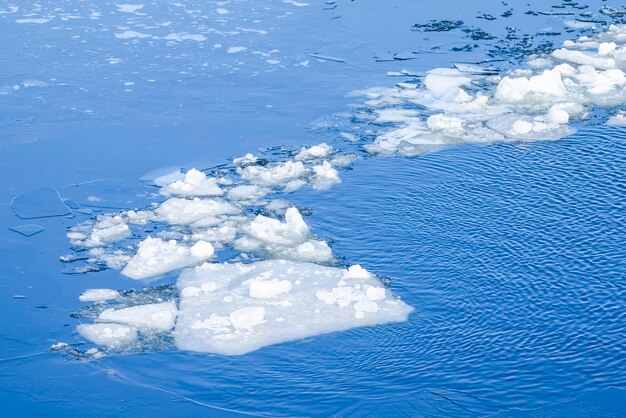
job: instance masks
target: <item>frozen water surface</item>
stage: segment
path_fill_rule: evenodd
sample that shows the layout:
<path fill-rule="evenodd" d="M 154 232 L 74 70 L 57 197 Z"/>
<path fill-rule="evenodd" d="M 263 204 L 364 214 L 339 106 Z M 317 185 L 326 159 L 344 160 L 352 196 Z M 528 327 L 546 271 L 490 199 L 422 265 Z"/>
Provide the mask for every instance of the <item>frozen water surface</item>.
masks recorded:
<path fill-rule="evenodd" d="M 69 415 L 205 415 L 464 416 L 536 414 L 573 415 L 571 411 L 593 410 L 596 416 L 623 415 L 624 301 L 624 199 L 626 71 L 626 9 L 616 1 L 509 3 L 455 1 L 321 2 L 243 0 L 214 2 L 88 3 L 10 2 L 0 7 L 0 19 L 7 33 L 0 87 L 0 167 L 6 184 L 2 217 L 7 233 L 2 240 L 2 402 L 10 416 Z"/>

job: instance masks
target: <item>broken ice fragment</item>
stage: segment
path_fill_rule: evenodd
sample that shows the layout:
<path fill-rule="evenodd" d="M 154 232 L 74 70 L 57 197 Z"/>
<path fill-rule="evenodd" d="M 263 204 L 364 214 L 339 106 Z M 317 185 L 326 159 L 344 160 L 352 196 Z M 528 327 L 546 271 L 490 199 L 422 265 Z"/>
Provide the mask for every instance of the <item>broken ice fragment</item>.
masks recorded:
<path fill-rule="evenodd" d="M 23 193 L 15 197 L 11 203 L 11 208 L 18 217 L 22 219 L 29 219 L 62 216 L 69 215 L 71 211 L 61 198 L 57 190 L 52 187 L 47 187 Z"/>
<path fill-rule="evenodd" d="M 352 273 L 361 278 L 352 280 L 349 270 L 283 260 L 257 262 L 252 264 L 204 264 L 196 268 L 184 270 L 179 277 L 177 286 L 181 291 L 180 310 L 174 333 L 175 344 L 181 349 L 230 355 L 240 355 L 273 344 L 361 326 L 405 321 L 412 308 L 396 298 L 373 275 L 352 269 Z M 199 290 L 205 285 L 210 285 L 210 292 Z"/>
<path fill-rule="evenodd" d="M 120 298 L 120 294 L 116 290 L 108 289 L 87 289 L 80 295 L 79 300 L 82 302 L 90 302 L 103 301 Z"/>
<path fill-rule="evenodd" d="M 163 274 L 181 268 L 192 266 L 208 259 L 215 253 L 213 247 L 209 242 L 200 241 L 190 247 L 179 244 L 175 240 L 165 241 L 159 238 L 148 237 L 140 243 L 137 252 L 124 268 L 122 274 L 133 279 L 143 279 Z"/>
<path fill-rule="evenodd" d="M 176 305 L 173 301 L 169 302 L 141 305 L 119 309 L 106 309 L 98 317 L 98 322 L 118 323 L 136 327 L 144 332 L 148 331 L 167 331 L 173 328 L 178 311 Z"/>
<path fill-rule="evenodd" d="M 22 225 L 11 227 L 9 229 L 22 235 L 29 237 L 41 232 L 44 231 L 44 228 L 38 225 L 34 224 L 25 224 L 27 225 Z"/>
<path fill-rule="evenodd" d="M 137 340 L 137 329 L 136 327 L 117 324 L 98 323 L 94 324 L 82 324 L 77 327 L 79 334 L 88 340 L 96 344 L 106 346 L 110 348 L 119 348 L 127 345 Z"/>

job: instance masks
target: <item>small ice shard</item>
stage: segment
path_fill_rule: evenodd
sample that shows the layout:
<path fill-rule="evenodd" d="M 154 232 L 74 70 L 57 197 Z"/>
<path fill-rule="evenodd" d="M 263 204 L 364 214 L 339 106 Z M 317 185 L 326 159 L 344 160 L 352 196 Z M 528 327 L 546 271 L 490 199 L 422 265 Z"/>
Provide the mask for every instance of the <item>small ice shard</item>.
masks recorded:
<path fill-rule="evenodd" d="M 172 167 L 167 167 L 152 171 L 146 174 L 139 179 L 143 183 L 153 186 L 162 187 L 168 184 L 184 179 L 185 175 L 182 173 L 180 168 Z"/>
<path fill-rule="evenodd" d="M 249 228 L 251 236 L 266 243 L 282 245 L 293 245 L 305 239 L 309 232 L 309 228 L 296 208 L 290 208 L 286 211 L 284 223 L 276 219 L 270 218 L 259 214 L 251 223 Z"/>
<path fill-rule="evenodd" d="M 11 227 L 9 229 L 22 235 L 28 237 L 32 236 L 41 232 L 44 231 L 44 228 L 38 225 L 34 224 L 24 224 L 26 225 L 22 225 Z"/>
<path fill-rule="evenodd" d="M 176 285 L 181 291 L 179 313 L 174 333 L 174 342 L 179 349 L 230 355 L 241 355 L 268 345 L 305 338 L 331 332 L 346 330 L 355 327 L 405 321 L 412 308 L 395 297 L 373 276 L 357 279 L 345 278 L 350 275 L 343 269 L 283 260 L 272 260 L 246 264 L 204 264 L 195 268 L 183 270 Z M 209 292 L 200 290 L 206 285 L 210 288 Z"/>
<path fill-rule="evenodd" d="M 23 193 L 15 197 L 11 203 L 11 207 L 14 213 L 21 219 L 30 219 L 50 217 L 63 216 L 71 214 L 71 210 L 67 206 L 55 188 L 51 187 L 47 187 Z"/>
<path fill-rule="evenodd" d="M 115 290 L 102 288 L 96 289 L 86 289 L 79 297 L 80 302 L 90 302 L 103 301 L 115 299 L 119 298 L 120 296 L 119 292 Z"/>
<path fill-rule="evenodd" d="M 175 225 L 184 225 L 193 223 L 207 217 L 213 217 L 230 214 L 235 214 L 239 213 L 239 209 L 232 204 L 220 199 L 204 199 L 196 198 L 192 199 L 172 198 L 164 202 L 157 208 L 155 212 L 159 220 Z"/>
<path fill-rule="evenodd" d="M 96 247 L 106 245 L 129 237 L 131 233 L 128 225 L 123 217 L 119 215 L 106 214 L 98 216 L 97 221 L 91 228 L 88 223 L 71 228 L 67 235 L 73 245 L 88 247 Z"/>
<path fill-rule="evenodd" d="M 135 14 L 136 12 L 144 7 L 144 4 L 116 4 L 116 8 L 117 7 L 119 12 L 130 13 L 131 13 Z"/>
<path fill-rule="evenodd" d="M 342 58 L 335 57 L 314 53 L 312 53 L 308 55 L 310 56 L 324 61 L 331 61 L 335 62 L 342 63 L 346 62 L 346 60 Z"/>
<path fill-rule="evenodd" d="M 312 183 L 312 187 L 317 190 L 324 190 L 329 188 L 336 184 L 341 183 L 341 180 L 336 169 L 333 168 L 329 162 L 324 161 L 322 165 L 312 167 L 314 175 Z"/>
<path fill-rule="evenodd" d="M 309 148 L 303 147 L 300 151 L 294 158 L 297 161 L 305 161 L 325 158 L 330 155 L 333 151 L 332 147 L 325 143 L 321 143 L 321 144 L 310 147 Z"/>
<path fill-rule="evenodd" d="M 112 348 L 120 348 L 136 341 L 137 339 L 137 328 L 132 326 L 104 323 L 96 323 L 94 324 L 82 324 L 77 327 L 79 334 L 88 340 L 96 344 Z"/>
<path fill-rule="evenodd" d="M 253 202 L 266 196 L 270 191 L 269 189 L 260 187 L 255 185 L 241 185 L 233 188 L 228 191 L 228 199 L 236 201 L 249 201 Z"/>
<path fill-rule="evenodd" d="M 239 167 L 243 167 L 247 165 L 255 164 L 258 162 L 258 158 L 252 154 L 248 153 L 244 156 L 233 159 L 233 163 L 234 165 Z"/>
<path fill-rule="evenodd" d="M 151 35 L 131 30 L 126 30 L 123 32 L 119 33 L 115 33 L 114 36 L 119 39 L 136 39 L 134 38 L 140 39 L 149 38 L 153 36 Z"/>
<path fill-rule="evenodd" d="M 227 49 L 227 53 L 232 54 L 234 54 L 242 52 L 247 50 L 247 48 L 242 46 L 234 46 L 236 47 L 231 47 Z"/>
<path fill-rule="evenodd" d="M 607 122 L 607 125 L 614 126 L 626 126 L 626 112 L 622 111 L 620 111 L 614 115 L 609 118 Z"/>
<path fill-rule="evenodd" d="M 224 193 L 218 184 L 216 179 L 212 177 L 208 177 L 202 172 L 196 169 L 190 169 L 184 176 L 184 178 L 177 180 L 162 187 L 160 193 L 166 196 L 173 195 L 186 196 L 190 197 L 195 196 L 201 197 L 206 196 L 218 196 Z"/>
<path fill-rule="evenodd" d="M 283 185 L 300 178 L 306 173 L 306 169 L 301 161 L 288 161 L 286 162 L 266 167 L 254 166 L 247 166 L 241 170 L 241 177 L 244 179 L 256 184 L 277 185 Z"/>
<path fill-rule="evenodd" d="M 178 311 L 175 302 L 167 302 L 134 306 L 120 309 L 106 309 L 98 316 L 98 322 L 114 323 L 118 323 L 132 326 L 143 331 L 157 331 L 159 332 L 168 331 L 174 327 Z"/>
<path fill-rule="evenodd" d="M 82 206 L 115 209 L 135 209 L 149 206 L 152 202 L 152 198 L 151 194 L 147 192 L 147 187 L 136 188 L 120 179 L 109 178 L 111 179 L 101 179 L 59 188 L 59 190 L 64 197 L 70 198 Z"/>
<path fill-rule="evenodd" d="M 178 269 L 191 266 L 206 260 L 213 256 L 214 252 L 213 246 L 209 242 L 199 241 L 190 247 L 179 244 L 174 240 L 165 241 L 159 238 L 148 237 L 140 243 L 137 252 L 124 268 L 122 274 L 133 279 L 143 279 L 163 274 Z"/>

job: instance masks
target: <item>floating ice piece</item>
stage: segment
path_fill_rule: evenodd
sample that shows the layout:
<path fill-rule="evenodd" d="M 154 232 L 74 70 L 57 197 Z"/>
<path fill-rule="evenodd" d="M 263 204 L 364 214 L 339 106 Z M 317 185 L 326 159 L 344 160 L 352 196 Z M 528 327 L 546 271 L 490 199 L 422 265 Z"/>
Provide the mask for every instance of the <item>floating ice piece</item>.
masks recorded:
<path fill-rule="evenodd" d="M 527 140 L 554 140 L 562 138 L 574 132 L 572 128 L 566 124 L 552 123 L 537 121 L 528 117 L 511 114 L 499 118 L 495 118 L 489 121 L 487 125 L 492 129 L 503 134 L 509 138 Z"/>
<path fill-rule="evenodd" d="M 202 42 L 207 40 L 207 38 L 203 35 L 199 34 L 179 33 L 171 33 L 162 38 L 166 40 L 179 41 L 177 42 L 188 40 L 192 40 L 198 42 Z"/>
<path fill-rule="evenodd" d="M 495 93 L 495 97 L 503 102 L 512 103 L 519 103 L 533 97 L 539 96 L 543 98 L 561 98 L 565 96 L 567 91 L 562 79 L 560 71 L 554 70 L 545 70 L 543 73 L 529 78 L 523 77 L 514 78 L 510 77 L 504 77 L 497 87 Z"/>
<path fill-rule="evenodd" d="M 247 50 L 247 47 L 239 46 L 235 46 L 237 47 L 231 47 L 227 49 L 227 53 L 232 54 L 243 52 Z"/>
<path fill-rule="evenodd" d="M 106 179 L 100 179 L 65 187 L 59 188 L 60 193 L 65 197 L 70 198 L 82 206 L 115 209 L 135 209 L 147 207 L 151 204 L 153 198 L 147 187 L 136 188 L 134 184 L 129 184 L 120 179 L 110 178 Z"/>
<path fill-rule="evenodd" d="M 257 262 L 249 265 L 235 264 L 205 264 L 182 272 L 176 285 L 181 291 L 180 309 L 174 333 L 174 342 L 179 349 L 230 355 L 240 355 L 269 345 L 362 326 L 405 321 L 412 308 L 393 296 L 377 279 L 371 276 L 354 280 L 346 276 L 346 270 L 312 264 L 281 260 Z M 203 285 L 210 291 L 202 291 Z"/>
<path fill-rule="evenodd" d="M 214 253 L 214 248 L 210 243 L 203 241 L 199 241 L 191 247 L 178 244 L 176 240 L 165 241 L 158 238 L 148 237 L 139 244 L 137 252 L 124 268 L 121 274 L 136 280 L 157 276 L 178 269 L 191 266 L 197 264 L 210 258 Z"/>
<path fill-rule="evenodd" d="M 51 18 L 22 18 L 24 19 L 19 19 L 15 20 L 16 23 L 25 24 L 30 24 L 28 23 L 35 24 L 42 24 L 50 22 Z"/>
<path fill-rule="evenodd" d="M 28 237 L 32 236 L 41 232 L 45 230 L 44 228 L 38 225 L 34 224 L 24 224 L 26 225 L 22 225 L 11 227 L 9 229 L 22 235 Z"/>
<path fill-rule="evenodd" d="M 607 122 L 607 125 L 616 126 L 626 126 L 626 112 L 622 111 L 620 111 L 614 115 L 609 118 Z"/>
<path fill-rule="evenodd" d="M 139 180 L 149 185 L 153 186 L 162 187 L 179 180 L 183 180 L 185 177 L 180 168 L 171 167 L 167 167 L 152 171 L 142 176 Z"/>
<path fill-rule="evenodd" d="M 334 185 L 341 183 L 341 180 L 336 169 L 334 169 L 328 161 L 324 161 L 322 165 L 312 167 L 314 175 L 312 185 L 313 188 L 317 190 L 323 190 L 328 189 Z"/>
<path fill-rule="evenodd" d="M 553 51 L 552 57 L 564 61 L 580 65 L 588 65 L 600 69 L 612 69 L 616 68 L 616 63 L 614 58 L 609 58 L 601 57 L 580 51 L 575 51 L 564 48 Z"/>
<path fill-rule="evenodd" d="M 208 177 L 202 172 L 196 169 L 191 169 L 185 174 L 184 178 L 165 185 L 161 189 L 160 193 L 166 196 L 171 195 L 186 196 L 190 197 L 195 196 L 219 196 L 224 193 L 218 184 L 216 179 L 212 177 Z"/>
<path fill-rule="evenodd" d="M 134 38 L 140 39 L 149 38 L 153 36 L 151 35 L 131 30 L 124 30 L 126 31 L 120 33 L 116 33 L 114 36 L 119 39 L 136 39 Z"/>
<path fill-rule="evenodd" d="M 321 144 L 310 147 L 309 148 L 303 147 L 300 151 L 294 158 L 297 161 L 305 161 L 325 158 L 330 155 L 333 151 L 332 147 L 325 143 L 321 143 Z"/>
<path fill-rule="evenodd" d="M 116 290 L 101 288 L 96 289 L 86 289 L 79 297 L 80 302 L 89 302 L 104 301 L 109 300 L 116 299 L 120 297 L 120 293 Z"/>
<path fill-rule="evenodd" d="M 172 198 L 162 203 L 155 211 L 157 218 L 174 225 L 180 225 L 191 224 L 204 218 L 239 213 L 239 209 L 232 204 L 220 199 L 204 199 L 196 198 L 192 199 Z"/>
<path fill-rule="evenodd" d="M 241 177 L 244 179 L 256 184 L 277 185 L 284 185 L 305 175 L 306 169 L 301 161 L 289 161 L 273 165 L 268 167 L 252 166 L 248 166 L 240 170 Z"/>
<path fill-rule="evenodd" d="M 178 311 L 174 301 L 160 303 L 140 305 L 119 309 L 106 309 L 98 316 L 98 322 L 117 323 L 128 325 L 135 327 L 143 332 L 152 331 L 162 332 L 171 330 L 174 326 Z"/>
<path fill-rule="evenodd" d="M 250 223 L 249 232 L 252 237 L 259 240 L 270 244 L 285 245 L 291 245 L 299 243 L 306 239 L 309 233 L 309 229 L 297 209 L 292 207 L 288 209 L 285 214 L 285 222 L 280 222 L 279 220 L 259 215 Z"/>
<path fill-rule="evenodd" d="M 260 187 L 256 185 L 241 185 L 230 189 L 228 192 L 228 199 L 236 201 L 242 201 L 253 202 L 264 197 L 271 192 L 270 190 Z"/>
<path fill-rule="evenodd" d="M 242 167 L 248 165 L 255 164 L 258 162 L 258 158 L 252 154 L 248 153 L 244 156 L 233 159 L 233 164 L 236 166 Z"/>
<path fill-rule="evenodd" d="M 123 217 L 119 215 L 106 214 L 98 216 L 96 224 L 92 226 L 88 223 L 74 227 L 70 231 L 67 235 L 73 245 L 77 245 L 85 247 L 94 247 L 101 246 L 121 240 L 130 236 L 130 229 Z"/>
<path fill-rule="evenodd" d="M 11 203 L 11 207 L 14 213 L 21 219 L 30 219 L 50 217 L 63 216 L 71 214 L 71 210 L 67 206 L 61 198 L 57 190 L 52 187 L 46 187 L 23 193 L 15 197 Z"/>
<path fill-rule="evenodd" d="M 82 324 L 77 327 L 79 334 L 88 340 L 96 344 L 106 346 L 110 348 L 120 348 L 129 345 L 137 340 L 137 329 L 136 327 L 117 324 L 98 323 L 94 324 Z"/>
<path fill-rule="evenodd" d="M 144 6 L 144 4 L 116 4 L 116 8 L 117 7 L 119 12 L 131 13 L 135 13 L 139 10 L 141 10 Z"/>

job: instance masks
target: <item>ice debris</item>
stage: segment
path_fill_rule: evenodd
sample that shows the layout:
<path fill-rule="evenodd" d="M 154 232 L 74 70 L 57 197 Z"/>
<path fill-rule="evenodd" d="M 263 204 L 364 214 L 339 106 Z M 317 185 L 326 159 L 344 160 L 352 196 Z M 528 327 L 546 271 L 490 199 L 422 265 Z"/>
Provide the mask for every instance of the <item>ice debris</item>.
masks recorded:
<path fill-rule="evenodd" d="M 437 148 L 462 142 L 485 142 L 558 139 L 571 134 L 574 130 L 571 125 L 572 121 L 585 119 L 594 106 L 612 107 L 626 103 L 626 25 L 611 25 L 607 32 L 564 42 L 563 47 L 544 57 L 531 57 L 528 69 L 513 70 L 501 77 L 490 72 L 470 71 L 462 65 L 452 69 L 437 69 L 429 71 L 424 78 L 422 88 L 408 89 L 398 86 L 391 88 L 371 88 L 361 92 L 366 98 L 365 104 L 374 112 L 373 121 L 380 124 L 393 123 L 393 127 L 378 134 L 374 142 L 366 145 L 367 151 L 377 154 L 417 155 Z M 619 120 L 619 114 L 608 120 L 612 124 Z"/>

